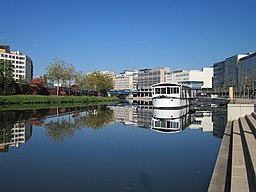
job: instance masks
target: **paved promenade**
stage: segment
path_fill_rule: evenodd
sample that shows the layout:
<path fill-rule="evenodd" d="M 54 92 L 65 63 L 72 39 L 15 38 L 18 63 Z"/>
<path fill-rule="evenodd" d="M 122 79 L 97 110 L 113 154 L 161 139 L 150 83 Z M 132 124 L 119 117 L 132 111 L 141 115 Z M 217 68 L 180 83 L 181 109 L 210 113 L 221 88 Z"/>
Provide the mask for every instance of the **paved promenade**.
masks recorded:
<path fill-rule="evenodd" d="M 208 190 L 210 192 L 221 192 L 226 191 L 239 192 L 256 191 L 256 126 L 256 114 L 255 112 L 251 114 L 241 117 L 237 120 L 229 121 L 226 127 L 222 142 L 216 163 Z"/>

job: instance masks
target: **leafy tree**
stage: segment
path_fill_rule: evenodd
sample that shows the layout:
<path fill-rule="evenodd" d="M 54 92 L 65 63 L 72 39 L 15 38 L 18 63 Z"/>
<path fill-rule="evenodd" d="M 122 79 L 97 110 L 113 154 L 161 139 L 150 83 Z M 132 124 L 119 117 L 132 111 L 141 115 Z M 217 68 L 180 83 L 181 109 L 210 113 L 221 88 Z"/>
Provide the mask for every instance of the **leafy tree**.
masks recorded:
<path fill-rule="evenodd" d="M 12 76 L 12 71 L 13 67 L 11 61 L 0 60 L 0 95 L 10 95 L 16 93 L 16 83 Z"/>
<path fill-rule="evenodd" d="M 41 90 L 41 89 L 44 85 L 45 84 L 45 80 L 42 78 L 34 78 L 33 80 L 32 78 L 31 86 L 33 90 L 34 90 L 33 95 L 36 95 L 37 91 Z"/>
<path fill-rule="evenodd" d="M 71 86 L 71 81 L 75 78 L 76 74 L 75 69 L 73 65 L 74 64 L 67 64 L 67 66 L 65 70 L 65 80 L 69 82 L 68 83 L 69 88 L 71 87 L 70 84 Z M 69 96 L 70 94 L 70 89 L 69 91 Z"/>
<path fill-rule="evenodd" d="M 12 78 L 14 77 L 12 77 L 12 73 L 13 67 L 11 61 L 7 61 L 2 59 L 0 61 L 0 77 L 3 76 L 7 78 L 7 79 Z"/>
<path fill-rule="evenodd" d="M 106 96 L 108 91 L 114 88 L 114 84 L 112 79 L 108 76 L 99 72 L 93 72 L 91 73 L 86 75 L 85 79 L 85 83 L 87 88 L 92 89 L 98 92 L 99 95 Z"/>
<path fill-rule="evenodd" d="M 81 91 L 82 90 L 86 88 L 85 80 L 85 76 L 82 71 L 77 71 L 79 72 L 76 72 L 74 79 L 74 83 L 80 86 Z"/>
<path fill-rule="evenodd" d="M 54 59 L 54 61 L 46 68 L 47 72 L 47 76 L 49 80 L 53 82 L 57 82 L 57 96 L 59 93 L 59 84 L 61 80 L 64 81 L 65 81 L 66 64 L 66 62 L 62 60 L 58 59 Z"/>

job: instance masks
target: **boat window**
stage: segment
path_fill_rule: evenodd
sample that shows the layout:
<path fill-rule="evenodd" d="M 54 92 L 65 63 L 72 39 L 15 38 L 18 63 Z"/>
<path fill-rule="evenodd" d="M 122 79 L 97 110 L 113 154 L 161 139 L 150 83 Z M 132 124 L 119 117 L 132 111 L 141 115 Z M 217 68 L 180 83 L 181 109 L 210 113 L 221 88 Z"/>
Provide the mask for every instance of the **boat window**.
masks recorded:
<path fill-rule="evenodd" d="M 161 94 L 166 94 L 166 88 L 161 88 Z"/>
<path fill-rule="evenodd" d="M 166 121 L 162 121 L 161 124 L 161 128 L 165 128 L 166 126 Z"/>
<path fill-rule="evenodd" d="M 160 88 L 155 88 L 155 94 L 160 94 Z"/>
<path fill-rule="evenodd" d="M 171 89 L 171 93 L 174 94 L 178 94 L 179 92 L 179 87 L 172 87 Z"/>
<path fill-rule="evenodd" d="M 155 121 L 155 127 L 160 127 L 160 121 Z"/>
<path fill-rule="evenodd" d="M 170 125 L 170 121 L 167 121 L 167 127 L 165 128 L 171 128 Z"/>
<path fill-rule="evenodd" d="M 171 127 L 174 128 L 178 128 L 179 127 L 179 123 L 177 122 L 171 122 Z"/>
<path fill-rule="evenodd" d="M 171 87 L 167 87 L 167 94 L 170 94 L 171 93 L 170 88 Z"/>

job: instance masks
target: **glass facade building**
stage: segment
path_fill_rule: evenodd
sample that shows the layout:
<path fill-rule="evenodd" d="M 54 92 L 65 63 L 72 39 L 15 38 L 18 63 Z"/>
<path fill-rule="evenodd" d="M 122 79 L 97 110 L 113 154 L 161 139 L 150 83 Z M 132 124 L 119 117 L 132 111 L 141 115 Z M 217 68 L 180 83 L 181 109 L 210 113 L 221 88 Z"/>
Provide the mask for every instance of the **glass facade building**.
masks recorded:
<path fill-rule="evenodd" d="M 224 83 L 225 67 L 225 61 L 223 61 L 213 64 L 214 71 L 213 82 L 213 89 L 219 91 L 223 89 L 224 87 Z"/>
<path fill-rule="evenodd" d="M 238 74 L 238 87 L 239 89 L 243 89 L 244 87 L 248 87 L 251 89 L 255 90 L 256 80 L 256 53 L 255 53 L 248 55 L 248 56 L 241 59 L 240 60 L 238 68 L 239 73 Z"/>

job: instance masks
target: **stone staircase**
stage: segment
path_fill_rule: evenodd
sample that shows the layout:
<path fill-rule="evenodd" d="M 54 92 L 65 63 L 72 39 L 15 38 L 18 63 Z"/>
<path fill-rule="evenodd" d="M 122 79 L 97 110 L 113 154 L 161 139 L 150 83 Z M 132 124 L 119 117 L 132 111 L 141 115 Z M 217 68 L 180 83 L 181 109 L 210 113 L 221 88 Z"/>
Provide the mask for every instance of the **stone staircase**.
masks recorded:
<path fill-rule="evenodd" d="M 209 192 L 224 191 L 240 192 L 247 191 L 256 191 L 256 114 L 255 112 L 242 118 L 241 116 L 238 120 L 229 121 L 226 127 L 225 131 L 218 156 L 208 190 Z"/>

